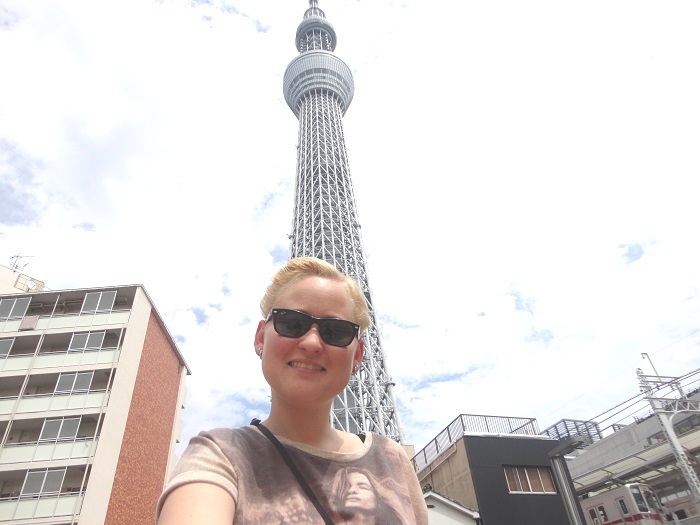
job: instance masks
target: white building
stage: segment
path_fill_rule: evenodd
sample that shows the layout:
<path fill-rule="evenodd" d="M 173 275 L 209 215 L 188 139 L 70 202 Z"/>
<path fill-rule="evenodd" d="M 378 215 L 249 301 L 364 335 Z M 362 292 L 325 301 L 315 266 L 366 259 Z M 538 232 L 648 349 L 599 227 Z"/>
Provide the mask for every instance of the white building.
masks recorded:
<path fill-rule="evenodd" d="M 479 513 L 462 505 L 457 502 L 442 495 L 430 489 L 424 492 L 424 496 L 428 509 L 429 525 L 476 525 L 481 523 Z"/>
<path fill-rule="evenodd" d="M 0 314 L 0 523 L 53 525 L 84 524 L 153 524 L 156 501 L 174 461 L 174 449 L 180 430 L 179 416 L 184 400 L 184 380 L 189 371 L 181 355 L 144 288 L 140 285 L 53 291 L 43 291 L 44 284 L 0 266 Z"/>

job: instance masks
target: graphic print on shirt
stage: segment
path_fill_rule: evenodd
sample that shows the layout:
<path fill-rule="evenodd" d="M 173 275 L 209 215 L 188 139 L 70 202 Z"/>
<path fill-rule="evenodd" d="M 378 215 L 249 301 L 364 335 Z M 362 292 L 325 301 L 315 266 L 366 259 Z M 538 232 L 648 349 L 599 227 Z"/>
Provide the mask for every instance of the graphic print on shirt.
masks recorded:
<path fill-rule="evenodd" d="M 357 468 L 346 468 L 337 470 L 333 484 L 332 495 L 333 511 L 345 521 L 356 522 L 362 517 L 362 523 L 403 523 L 400 511 L 401 505 L 395 488 L 392 492 L 388 482 L 382 483 L 374 477 L 371 472 Z"/>
<path fill-rule="evenodd" d="M 323 483 L 310 483 L 314 492 L 336 525 L 355 523 L 397 525 L 413 523 L 411 502 L 400 496 L 401 491 L 396 482 L 390 478 L 379 480 L 370 471 L 355 467 L 340 468 L 329 472 Z M 270 485 L 271 476 L 261 474 L 257 479 L 257 489 L 262 489 L 257 497 L 249 493 L 245 504 L 240 506 L 235 522 L 241 517 L 243 523 L 294 525 L 322 523 L 320 515 L 293 479 L 292 485 L 285 482 Z"/>
<path fill-rule="evenodd" d="M 237 429 L 218 429 L 201 433 L 193 438 L 177 465 L 168 486 L 161 497 L 161 504 L 168 491 L 181 484 L 200 481 L 219 485 L 232 495 L 235 506 L 234 525 L 323 525 L 323 519 L 301 488 L 298 481 L 275 447 L 254 427 L 248 426 Z M 399 445 L 385 437 L 367 433 L 364 447 L 357 452 L 344 454 L 323 451 L 286 440 L 280 440 L 334 524 L 427 525 L 427 509 L 410 461 Z"/>

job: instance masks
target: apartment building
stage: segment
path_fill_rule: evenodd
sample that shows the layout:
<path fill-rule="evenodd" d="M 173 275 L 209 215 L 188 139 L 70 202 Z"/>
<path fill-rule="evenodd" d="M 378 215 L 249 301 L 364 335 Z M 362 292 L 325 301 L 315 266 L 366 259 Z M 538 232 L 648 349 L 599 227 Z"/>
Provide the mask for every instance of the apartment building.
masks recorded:
<path fill-rule="evenodd" d="M 190 371 L 144 288 L 139 285 L 52 291 L 43 290 L 44 284 L 0 266 L 0 523 L 56 525 L 153 524 L 155 505 L 167 475 L 175 462 L 174 449 L 180 430 L 179 416 L 185 398 L 184 381 Z"/>

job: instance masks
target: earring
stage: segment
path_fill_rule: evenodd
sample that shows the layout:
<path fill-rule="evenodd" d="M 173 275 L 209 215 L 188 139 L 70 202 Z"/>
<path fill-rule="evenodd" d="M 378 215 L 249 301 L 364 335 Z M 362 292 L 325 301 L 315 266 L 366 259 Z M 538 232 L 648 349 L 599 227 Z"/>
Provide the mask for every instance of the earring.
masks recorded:
<path fill-rule="evenodd" d="M 256 350 L 257 355 L 262 359 L 263 349 L 262 347 L 257 347 Z"/>
<path fill-rule="evenodd" d="M 352 369 L 352 374 L 356 374 L 357 373 L 359 369 L 359 365 L 357 364 L 355 364 Z"/>

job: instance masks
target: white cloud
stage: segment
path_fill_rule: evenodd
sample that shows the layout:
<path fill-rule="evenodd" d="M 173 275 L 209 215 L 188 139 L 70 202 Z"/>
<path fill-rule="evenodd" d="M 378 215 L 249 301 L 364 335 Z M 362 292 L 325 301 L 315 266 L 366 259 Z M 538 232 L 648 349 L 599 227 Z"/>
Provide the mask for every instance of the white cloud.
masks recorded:
<path fill-rule="evenodd" d="M 591 2 L 577 6 L 550 1 L 435 4 L 405 0 L 321 2 L 339 35 L 338 55 L 352 67 L 357 91 L 344 123 L 375 305 L 381 318 L 384 343 L 408 440 L 420 448 L 461 412 L 537 417 L 542 428 L 564 417 L 588 418 L 637 393 L 635 368 L 652 371 L 640 352 L 650 353 L 661 374 L 681 374 L 698 367 L 700 279 L 696 226 L 700 221 L 693 182 L 700 166 L 695 150 L 700 137 L 700 75 L 697 70 L 700 38 L 694 25 L 700 7 L 694 2 Z M 0 204 L 13 212 L 0 211 L 0 263 L 17 254 L 29 256 L 26 271 L 54 288 L 144 283 L 192 368 L 184 438 L 209 426 L 243 424 L 267 407 L 267 392 L 252 345 L 259 298 L 289 243 L 298 123 L 281 96 L 281 79 L 287 63 L 295 56 L 293 36 L 307 4 L 285 0 L 225 2 L 22 2 L 10 0 L 0 18 L 0 69 L 0 140 L 7 150 L 0 178 Z M 193 308 L 205 313 L 206 321 L 198 325 Z M 517 296 L 528 308 L 516 309 Z"/>

